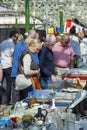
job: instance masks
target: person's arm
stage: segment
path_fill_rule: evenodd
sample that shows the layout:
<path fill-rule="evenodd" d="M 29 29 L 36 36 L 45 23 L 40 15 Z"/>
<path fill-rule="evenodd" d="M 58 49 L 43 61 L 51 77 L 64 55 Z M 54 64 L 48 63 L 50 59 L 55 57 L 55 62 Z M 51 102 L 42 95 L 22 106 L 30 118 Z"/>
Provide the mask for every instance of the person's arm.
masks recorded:
<path fill-rule="evenodd" d="M 74 66 L 74 52 L 72 48 L 71 49 L 70 61 L 69 68 L 73 68 Z"/>
<path fill-rule="evenodd" d="M 31 63 L 32 60 L 30 55 L 28 54 L 26 54 L 23 59 L 23 64 L 24 74 L 27 75 L 31 76 L 36 75 L 39 73 L 39 70 L 32 70 L 30 69 Z"/>
<path fill-rule="evenodd" d="M 0 63 L 0 85 L 1 85 L 3 73 L 2 72 L 2 65 Z"/>
<path fill-rule="evenodd" d="M 71 60 L 69 66 L 69 68 L 74 68 L 74 63 L 73 62 L 75 61 Z"/>
<path fill-rule="evenodd" d="M 87 52 L 87 45 L 84 43 L 86 43 L 85 40 L 82 40 L 80 44 L 80 51 L 81 55 L 86 54 Z"/>

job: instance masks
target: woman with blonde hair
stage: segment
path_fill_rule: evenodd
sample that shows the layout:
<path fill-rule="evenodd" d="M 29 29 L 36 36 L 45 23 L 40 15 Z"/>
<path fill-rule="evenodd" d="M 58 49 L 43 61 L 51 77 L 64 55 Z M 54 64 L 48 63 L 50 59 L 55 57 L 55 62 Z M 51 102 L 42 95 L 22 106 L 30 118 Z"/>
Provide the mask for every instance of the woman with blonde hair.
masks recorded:
<path fill-rule="evenodd" d="M 42 45 L 39 39 L 27 38 L 26 41 L 25 41 L 27 46 L 31 48 L 34 47 L 37 49 L 38 52 L 42 47 Z M 36 53 L 35 51 L 34 53 Z"/>
<path fill-rule="evenodd" d="M 42 47 L 42 46 L 39 40 L 34 39 L 30 38 L 27 38 L 25 42 L 27 46 L 27 47 L 22 53 L 19 59 L 18 70 L 18 74 L 16 78 L 16 88 L 14 89 L 19 90 L 20 94 L 20 100 L 21 100 L 27 97 L 28 96 L 28 92 L 33 90 L 32 81 L 32 77 L 39 74 L 39 67 L 35 62 L 33 59 L 32 54 L 35 53 L 39 52 L 39 51 Z"/>

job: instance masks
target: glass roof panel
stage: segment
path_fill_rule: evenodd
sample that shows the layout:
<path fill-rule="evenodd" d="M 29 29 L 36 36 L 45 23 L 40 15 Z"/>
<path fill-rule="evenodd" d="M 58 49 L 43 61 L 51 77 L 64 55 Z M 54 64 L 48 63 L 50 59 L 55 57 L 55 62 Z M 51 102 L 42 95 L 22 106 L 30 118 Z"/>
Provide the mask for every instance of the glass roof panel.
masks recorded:
<path fill-rule="evenodd" d="M 62 10 L 63 12 L 63 20 L 65 21 L 67 19 L 77 18 L 79 20 L 84 24 L 87 24 L 87 14 L 86 16 L 87 10 L 87 0 L 29 0 L 30 2 L 30 15 L 39 19 L 44 22 L 46 22 L 46 17 L 47 19 L 46 14 L 47 16 L 46 11 L 47 8 L 48 12 L 48 21 L 50 25 L 54 25 L 54 26 L 59 24 L 59 11 Z M 21 15 L 25 14 L 25 0 L 0 0 L 0 6 L 6 7 L 6 8 L 11 10 L 11 13 L 12 11 L 14 16 L 16 12 L 17 15 Z M 48 1 L 48 5 L 47 7 L 47 3 Z M 1 12 L 0 14 L 2 15 Z"/>

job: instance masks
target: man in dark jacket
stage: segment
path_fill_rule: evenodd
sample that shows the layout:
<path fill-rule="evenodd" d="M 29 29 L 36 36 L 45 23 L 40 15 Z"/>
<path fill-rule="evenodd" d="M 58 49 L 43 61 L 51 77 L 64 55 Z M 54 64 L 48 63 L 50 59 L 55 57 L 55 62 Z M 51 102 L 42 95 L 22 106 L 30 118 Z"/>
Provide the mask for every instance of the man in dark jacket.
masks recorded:
<path fill-rule="evenodd" d="M 55 70 L 54 59 L 52 49 L 53 45 L 56 43 L 56 39 L 55 35 L 51 34 L 48 34 L 46 37 L 46 42 L 45 42 L 39 55 L 40 72 L 41 74 L 40 81 L 42 89 L 47 89 L 48 88 L 47 83 L 48 80 L 50 79 L 55 82 L 56 80 L 56 78 L 55 73 L 56 75 Z"/>

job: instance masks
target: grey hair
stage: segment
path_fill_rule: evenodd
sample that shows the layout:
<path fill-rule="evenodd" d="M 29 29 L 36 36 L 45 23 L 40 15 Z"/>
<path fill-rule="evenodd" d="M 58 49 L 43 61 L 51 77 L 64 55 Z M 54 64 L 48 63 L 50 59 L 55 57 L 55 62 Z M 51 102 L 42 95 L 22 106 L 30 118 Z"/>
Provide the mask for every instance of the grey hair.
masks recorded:
<path fill-rule="evenodd" d="M 56 42 L 56 38 L 54 34 L 47 34 L 46 39 L 46 40 L 49 44 L 52 40 L 52 42 Z"/>

